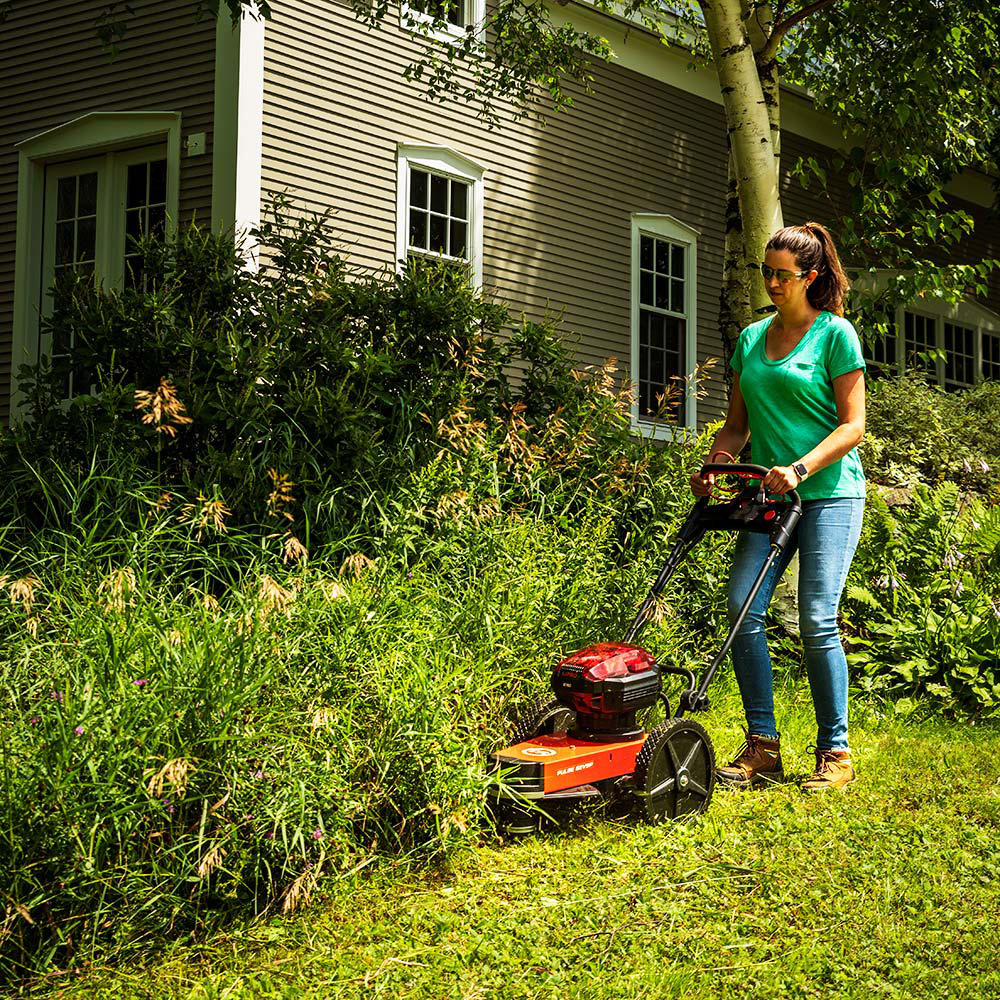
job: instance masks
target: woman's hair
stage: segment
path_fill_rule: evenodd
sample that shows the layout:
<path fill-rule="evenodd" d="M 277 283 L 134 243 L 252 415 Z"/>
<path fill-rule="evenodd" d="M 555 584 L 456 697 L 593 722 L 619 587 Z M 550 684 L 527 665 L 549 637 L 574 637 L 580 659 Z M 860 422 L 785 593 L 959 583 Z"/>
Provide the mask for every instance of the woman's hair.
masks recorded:
<path fill-rule="evenodd" d="M 816 222 L 807 222 L 799 226 L 787 226 L 775 232 L 768 241 L 765 250 L 787 250 L 794 255 L 800 269 L 818 271 L 817 276 L 807 289 L 807 300 L 818 310 L 825 310 L 842 316 L 844 311 L 844 301 L 850 285 L 842 266 L 831 234 L 824 226 Z"/>

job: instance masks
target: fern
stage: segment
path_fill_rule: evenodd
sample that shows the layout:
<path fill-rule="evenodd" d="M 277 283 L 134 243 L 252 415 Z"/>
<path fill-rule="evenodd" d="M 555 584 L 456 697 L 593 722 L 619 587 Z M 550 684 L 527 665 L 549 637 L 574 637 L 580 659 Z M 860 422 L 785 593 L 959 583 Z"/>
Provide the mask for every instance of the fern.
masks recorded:
<path fill-rule="evenodd" d="M 845 592 L 845 596 L 850 600 L 864 605 L 877 611 L 882 611 L 883 607 L 882 603 L 874 592 L 867 587 L 856 585 L 848 585 Z"/>

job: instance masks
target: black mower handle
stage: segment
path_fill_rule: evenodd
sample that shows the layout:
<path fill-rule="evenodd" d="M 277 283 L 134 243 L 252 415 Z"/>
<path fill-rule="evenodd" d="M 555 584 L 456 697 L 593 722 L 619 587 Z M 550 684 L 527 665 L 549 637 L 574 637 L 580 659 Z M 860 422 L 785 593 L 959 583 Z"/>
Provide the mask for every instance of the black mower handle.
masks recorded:
<path fill-rule="evenodd" d="M 762 481 L 770 470 L 762 466 L 744 463 L 705 463 L 699 471 L 699 478 L 710 474 L 721 475 L 733 475 L 743 479 L 752 479 Z M 796 490 L 790 490 L 783 494 L 772 494 L 786 496 L 796 506 L 801 506 L 801 501 Z"/>

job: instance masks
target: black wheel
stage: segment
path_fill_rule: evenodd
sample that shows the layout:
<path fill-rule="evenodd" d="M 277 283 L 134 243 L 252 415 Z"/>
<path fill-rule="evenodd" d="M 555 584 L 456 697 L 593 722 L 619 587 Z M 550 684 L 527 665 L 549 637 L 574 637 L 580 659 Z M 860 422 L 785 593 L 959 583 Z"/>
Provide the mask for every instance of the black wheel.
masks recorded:
<path fill-rule="evenodd" d="M 707 810 L 713 791 L 715 779 L 713 744 L 704 727 L 691 719 L 669 719 L 651 731 L 638 755 L 634 775 L 634 790 L 642 803 L 647 817 L 651 822 L 694 816 Z"/>
<path fill-rule="evenodd" d="M 575 724 L 576 718 L 575 713 L 553 697 L 540 700 L 520 713 L 515 722 L 511 742 L 514 744 L 530 740 L 542 735 L 565 733 Z"/>

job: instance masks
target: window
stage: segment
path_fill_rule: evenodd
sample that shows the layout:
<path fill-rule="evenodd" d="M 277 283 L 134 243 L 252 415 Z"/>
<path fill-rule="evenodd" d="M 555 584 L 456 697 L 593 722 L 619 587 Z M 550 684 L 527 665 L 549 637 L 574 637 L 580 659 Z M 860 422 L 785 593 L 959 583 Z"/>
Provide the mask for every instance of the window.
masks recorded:
<path fill-rule="evenodd" d="M 865 348 L 865 357 L 872 367 L 872 374 L 877 376 L 886 368 L 896 371 L 924 372 L 931 381 L 951 392 L 967 388 L 984 379 L 1000 380 L 1000 317 L 976 303 L 965 302 L 952 306 L 945 303 L 921 302 L 919 307 L 898 309 L 895 326 L 896 334 Z"/>
<path fill-rule="evenodd" d="M 401 264 L 413 255 L 461 262 L 468 268 L 473 285 L 480 287 L 482 279 L 482 216 L 484 168 L 458 153 L 444 147 L 402 144 L 398 147 L 397 238 L 397 261 Z"/>
<path fill-rule="evenodd" d="M 982 344 L 983 360 L 982 373 L 984 379 L 1000 380 L 1000 333 L 991 333 L 983 332 L 982 337 Z"/>
<path fill-rule="evenodd" d="M 181 116 L 176 112 L 95 112 L 19 142 L 12 371 L 37 363 L 40 356 L 50 356 L 55 364 L 68 357 L 72 344 L 52 344 L 42 333 L 38 318 L 52 310 L 52 290 L 56 282 L 83 275 L 111 288 L 144 283 L 134 239 L 143 234 L 161 232 L 169 236 L 177 216 L 181 139 Z M 90 380 L 83 374 L 66 371 L 64 385 L 67 397 L 87 391 Z M 13 418 L 24 401 L 16 385 L 11 399 Z"/>
<path fill-rule="evenodd" d="M 429 253 L 468 261 L 469 244 L 468 237 L 468 212 L 471 182 L 436 174 L 410 166 L 410 177 L 408 252 Z"/>
<path fill-rule="evenodd" d="M 167 214 L 167 162 L 161 146 L 119 153 L 109 152 L 100 157 L 47 166 L 44 223 L 42 230 L 42 277 L 40 314 L 51 314 L 54 296 L 65 279 L 87 274 L 107 286 L 145 288 L 139 241 L 146 235 L 164 234 Z M 61 374 L 65 399 L 90 390 L 90 375 L 73 371 L 68 363 L 75 343 L 48 343 L 42 339 L 39 345 L 41 354 L 50 356 L 54 369 Z"/>
<path fill-rule="evenodd" d="M 461 40 L 471 31 L 480 39 L 485 17 L 485 0 L 404 0 L 400 8 L 401 25 L 407 30 L 422 36 L 445 42 Z"/>
<path fill-rule="evenodd" d="M 632 216 L 632 329 L 631 370 L 637 396 L 633 409 L 633 422 L 639 430 L 657 437 L 669 437 L 671 426 L 695 427 L 695 395 L 690 376 L 694 367 L 696 336 L 696 264 L 697 234 L 693 229 L 666 215 L 636 214 Z"/>

